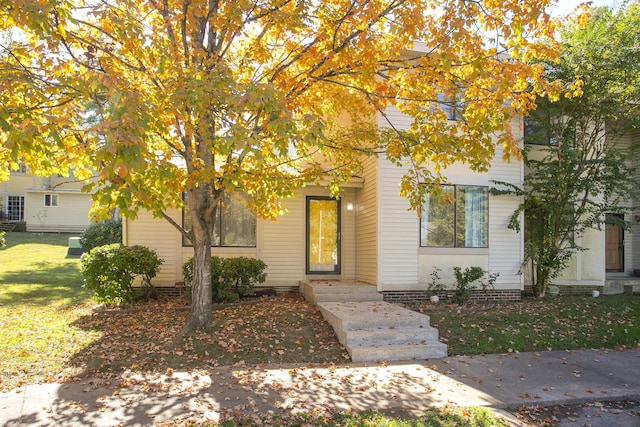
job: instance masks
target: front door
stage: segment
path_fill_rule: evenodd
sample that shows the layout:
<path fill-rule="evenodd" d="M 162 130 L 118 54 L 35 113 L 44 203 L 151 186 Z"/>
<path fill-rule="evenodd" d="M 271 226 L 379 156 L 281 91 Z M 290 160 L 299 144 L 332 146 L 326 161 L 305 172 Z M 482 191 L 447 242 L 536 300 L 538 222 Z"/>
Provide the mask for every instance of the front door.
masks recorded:
<path fill-rule="evenodd" d="M 615 221 L 622 221 L 622 216 L 618 215 L 607 215 L 605 234 L 606 245 L 605 246 L 605 262 L 607 271 L 616 272 L 624 271 L 624 239 L 624 233 L 622 227 Z"/>
<path fill-rule="evenodd" d="M 310 196 L 306 198 L 307 224 L 306 269 L 306 274 L 340 274 L 340 201 L 326 197 L 320 197 Z"/>

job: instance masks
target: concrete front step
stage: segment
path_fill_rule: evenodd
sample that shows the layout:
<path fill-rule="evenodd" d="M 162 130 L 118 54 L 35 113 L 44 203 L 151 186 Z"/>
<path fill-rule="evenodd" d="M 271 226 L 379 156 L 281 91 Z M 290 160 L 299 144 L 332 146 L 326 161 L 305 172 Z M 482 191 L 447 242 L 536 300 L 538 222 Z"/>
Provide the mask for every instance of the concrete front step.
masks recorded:
<path fill-rule="evenodd" d="M 340 342 L 347 350 L 354 362 L 376 361 L 378 360 L 395 361 L 447 357 L 447 346 L 438 341 L 438 331 L 429 325 L 429 317 L 390 303 L 373 301 L 375 302 L 319 302 L 318 306 L 324 317 L 333 328 Z"/>
<path fill-rule="evenodd" d="M 640 283 L 635 282 L 637 283 L 633 283 L 625 284 L 623 285 L 624 293 L 625 294 L 635 294 L 640 293 Z"/>
<path fill-rule="evenodd" d="M 321 302 L 331 302 L 350 301 L 354 302 L 375 301 L 382 301 L 384 296 L 377 291 L 377 286 L 360 282 L 324 281 L 301 281 L 299 287 L 302 294 L 307 300 L 314 304 Z"/>
<path fill-rule="evenodd" d="M 429 316 L 392 304 L 385 302 L 364 302 L 360 303 L 338 302 L 327 302 L 318 304 L 326 320 L 332 325 L 336 324 L 341 330 L 369 330 L 413 328 L 431 328 Z"/>
<path fill-rule="evenodd" d="M 349 353 L 354 362 L 394 361 L 403 361 L 421 359 L 430 359 L 447 357 L 447 346 L 439 342 L 429 344 L 407 345 L 382 346 L 360 347 L 353 347 Z"/>
<path fill-rule="evenodd" d="M 356 302 L 379 301 L 383 301 L 383 296 L 376 291 L 374 292 L 354 292 L 332 293 L 319 293 L 314 295 L 312 301 L 315 304 L 322 302 Z"/>
<path fill-rule="evenodd" d="M 344 339 L 346 346 L 353 347 L 376 347 L 381 343 L 397 345 L 408 344 L 412 345 L 425 344 L 429 342 L 437 342 L 439 334 L 437 329 L 431 327 L 405 328 L 398 329 L 396 328 L 385 328 L 379 327 L 375 329 L 348 330 Z"/>
<path fill-rule="evenodd" d="M 618 277 L 605 280 L 605 283 L 603 289 L 603 295 L 626 294 L 631 294 L 640 292 L 640 278 L 633 277 L 627 276 Z"/>

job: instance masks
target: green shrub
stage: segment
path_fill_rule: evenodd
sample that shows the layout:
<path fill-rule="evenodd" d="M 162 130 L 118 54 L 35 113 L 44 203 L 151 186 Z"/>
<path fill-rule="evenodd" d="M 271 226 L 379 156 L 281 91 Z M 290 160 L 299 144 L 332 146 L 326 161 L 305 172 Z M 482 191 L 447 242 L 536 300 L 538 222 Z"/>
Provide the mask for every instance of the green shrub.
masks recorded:
<path fill-rule="evenodd" d="M 430 295 L 437 295 L 445 291 L 446 287 L 442 282 L 440 274 L 442 270 L 438 267 L 434 267 L 430 275 L 430 280 L 428 284 L 427 290 Z"/>
<path fill-rule="evenodd" d="M 266 272 L 265 274 L 266 264 L 261 260 L 248 257 L 226 258 L 223 263 L 223 283 L 229 284 L 223 295 L 219 290 L 217 299 L 221 300 L 228 295 L 230 296 L 235 295 L 239 297 L 246 297 L 254 294 L 254 285 L 257 283 L 263 283 L 266 279 Z"/>
<path fill-rule="evenodd" d="M 122 242 L 122 223 L 121 219 L 113 219 L 91 224 L 87 228 L 81 235 L 80 243 L 84 252 L 88 252 L 93 248 L 106 245 L 120 243 Z"/>
<path fill-rule="evenodd" d="M 266 279 L 266 273 L 263 273 L 267 266 L 262 260 L 246 257 L 224 258 L 213 256 L 211 260 L 212 297 L 215 302 L 232 302 L 237 301 L 242 297 L 250 296 L 254 294 L 254 287 L 256 283 L 263 283 Z M 185 282 L 188 284 L 193 280 L 193 257 L 182 266 Z M 188 285 L 186 295 L 190 295 L 190 285 Z"/>
<path fill-rule="evenodd" d="M 4 248 L 6 246 L 6 242 L 4 237 L 5 233 L 6 232 L 0 232 L 0 249 Z"/>
<path fill-rule="evenodd" d="M 477 284 L 485 292 L 489 289 L 493 289 L 499 273 L 493 273 L 484 278 L 488 272 L 477 266 L 476 266 L 466 268 L 463 272 L 460 267 L 455 267 L 453 268 L 456 281 L 456 289 L 453 297 L 453 301 L 461 305 L 469 301 L 474 290 L 478 288 Z"/>
<path fill-rule="evenodd" d="M 133 301 L 141 295 L 148 297 L 153 290 L 150 280 L 155 277 L 163 261 L 159 259 L 156 252 L 146 247 L 137 245 L 133 246 L 123 246 L 119 244 L 111 244 L 94 248 L 82 255 L 81 260 L 82 273 L 85 279 L 84 286 L 92 291 L 97 302 L 110 306 Z M 133 285 L 134 279 L 139 276 L 142 280 L 142 289 L 135 289 Z"/>

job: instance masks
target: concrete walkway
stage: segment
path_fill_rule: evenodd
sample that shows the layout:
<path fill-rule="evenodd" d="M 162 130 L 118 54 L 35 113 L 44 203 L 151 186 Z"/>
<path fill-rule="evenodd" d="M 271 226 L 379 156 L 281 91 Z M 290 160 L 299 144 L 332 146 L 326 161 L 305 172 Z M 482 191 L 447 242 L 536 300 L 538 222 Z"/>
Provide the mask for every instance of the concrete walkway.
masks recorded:
<path fill-rule="evenodd" d="M 215 421 L 228 417 L 270 412 L 280 413 L 377 409 L 389 413 L 418 415 L 427 408 L 450 405 L 463 406 L 484 406 L 494 408 L 515 408 L 522 405 L 547 405 L 599 401 L 631 400 L 640 399 L 640 348 L 622 351 L 561 351 L 448 358 L 389 363 L 353 363 L 337 366 L 244 366 L 213 368 L 207 371 L 172 372 L 155 375 L 123 374 L 117 379 L 109 380 L 90 378 L 64 384 L 29 385 L 18 390 L 0 394 L 0 425 L 5 426 L 148 426 L 178 419 L 182 420 Z M 637 415 L 624 425 L 640 425 Z M 590 420 L 590 426 L 605 425 Z"/>
<path fill-rule="evenodd" d="M 417 359 L 438 358 L 447 356 L 447 345 L 438 340 L 439 331 L 430 326 L 430 319 L 427 315 L 384 301 L 382 294 L 378 292 L 375 285 L 356 281 L 319 280 L 319 281 L 300 281 L 300 293 L 312 304 L 317 305 L 326 321 L 332 326 L 340 343 L 345 347 L 353 362 L 368 362 L 380 360 L 393 361 L 403 361 Z"/>

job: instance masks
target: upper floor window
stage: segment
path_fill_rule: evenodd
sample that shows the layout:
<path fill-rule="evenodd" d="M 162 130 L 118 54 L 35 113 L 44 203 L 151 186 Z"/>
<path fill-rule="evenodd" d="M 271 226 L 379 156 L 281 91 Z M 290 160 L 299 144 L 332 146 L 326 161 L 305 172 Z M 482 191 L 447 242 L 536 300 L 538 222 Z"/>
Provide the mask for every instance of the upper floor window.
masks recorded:
<path fill-rule="evenodd" d="M 422 213 L 420 221 L 420 247 L 449 247 L 482 248 L 488 247 L 488 187 L 475 186 L 445 185 L 442 189 L 443 199 L 427 195 L 422 208 Z M 454 200 L 445 204 L 444 200 Z"/>
<path fill-rule="evenodd" d="M 575 121 L 560 115 L 556 116 L 549 109 L 539 109 L 531 112 L 530 116 L 524 117 L 524 140 L 525 144 L 556 146 L 562 141 L 566 141 L 573 144 L 575 140 Z"/>
<path fill-rule="evenodd" d="M 221 247 L 256 247 L 256 215 L 247 208 L 248 197 L 245 193 L 239 192 L 225 192 L 220 199 L 216 212 L 211 238 L 212 238 L 212 246 Z M 192 228 L 191 219 L 189 213 L 189 201 L 185 194 L 185 206 L 183 210 L 183 228 L 189 232 Z M 183 246 L 192 246 L 192 243 L 187 239 L 183 237 Z"/>
<path fill-rule="evenodd" d="M 59 198 L 57 194 L 45 194 L 44 197 L 44 206 L 47 207 L 58 207 L 59 205 Z"/>

